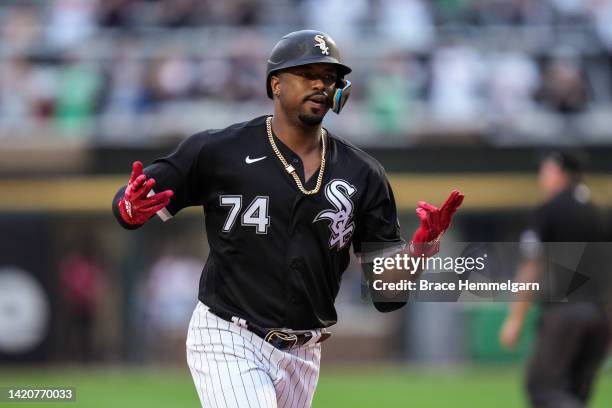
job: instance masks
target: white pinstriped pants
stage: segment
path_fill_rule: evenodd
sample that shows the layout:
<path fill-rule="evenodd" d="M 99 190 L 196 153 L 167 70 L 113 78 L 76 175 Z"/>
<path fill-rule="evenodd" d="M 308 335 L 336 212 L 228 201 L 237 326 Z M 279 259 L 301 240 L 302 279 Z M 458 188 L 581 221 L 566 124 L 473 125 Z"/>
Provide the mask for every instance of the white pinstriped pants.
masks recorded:
<path fill-rule="evenodd" d="M 320 344 L 314 343 L 317 338 L 304 345 L 287 351 L 279 350 L 250 331 L 238 325 L 224 320 L 209 312 L 207 306 L 199 301 L 191 318 L 186 342 L 188 363 L 201 404 L 203 408 L 295 408 L 310 407 L 318 380 L 321 350 Z"/>

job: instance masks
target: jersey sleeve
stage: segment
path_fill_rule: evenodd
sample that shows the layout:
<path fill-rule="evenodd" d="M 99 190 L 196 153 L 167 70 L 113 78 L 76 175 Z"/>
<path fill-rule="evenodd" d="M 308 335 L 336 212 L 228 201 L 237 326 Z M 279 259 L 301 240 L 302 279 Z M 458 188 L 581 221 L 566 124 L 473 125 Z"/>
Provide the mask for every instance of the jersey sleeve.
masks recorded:
<path fill-rule="evenodd" d="M 402 295 L 395 299 L 390 299 L 386 301 L 375 301 L 371 284 L 373 280 L 372 269 L 373 258 L 380 257 L 392 256 L 405 248 L 407 243 L 401 238 L 396 204 L 391 186 L 381 165 L 378 165 L 369 176 L 367 191 L 365 199 L 366 205 L 358 223 L 355 237 L 353 241 L 354 251 L 359 258 L 364 276 L 364 283 L 368 288 L 372 297 L 372 303 L 379 312 L 386 313 L 398 310 L 406 304 L 407 299 Z"/>
<path fill-rule="evenodd" d="M 213 155 L 208 141 L 210 136 L 205 132 L 193 135 L 181 143 L 170 155 L 156 160 L 149 166 L 144 169 L 145 176 L 156 179 L 155 188 L 148 194 L 151 195 L 169 189 L 175 192 L 167 207 L 157 212 L 158 216 L 164 221 L 168 220 L 182 209 L 189 206 L 202 204 L 212 172 L 213 163 L 211 159 Z M 113 212 L 120 225 L 127 229 L 136 229 L 142 225 L 129 225 L 122 220 L 118 205 L 124 194 L 126 186 L 122 186 L 115 195 L 112 206 Z"/>
<path fill-rule="evenodd" d="M 167 207 L 157 214 L 165 221 L 170 218 L 186 207 L 203 204 L 203 200 L 206 193 L 207 182 L 210 178 L 212 173 L 212 163 L 209 159 L 212 155 L 209 140 L 210 136 L 206 131 L 194 135 L 185 140 L 169 155 L 155 160 L 152 164 L 143 170 L 147 177 L 156 179 L 156 183 L 154 189 L 156 193 L 169 189 L 175 192 Z"/>
<path fill-rule="evenodd" d="M 401 237 L 396 205 L 392 189 L 387 179 L 383 168 L 379 165 L 368 177 L 364 209 L 358 220 L 356 233 L 353 240 L 354 252 L 362 258 L 368 258 L 372 256 L 391 255 L 405 248 L 406 244 Z"/>

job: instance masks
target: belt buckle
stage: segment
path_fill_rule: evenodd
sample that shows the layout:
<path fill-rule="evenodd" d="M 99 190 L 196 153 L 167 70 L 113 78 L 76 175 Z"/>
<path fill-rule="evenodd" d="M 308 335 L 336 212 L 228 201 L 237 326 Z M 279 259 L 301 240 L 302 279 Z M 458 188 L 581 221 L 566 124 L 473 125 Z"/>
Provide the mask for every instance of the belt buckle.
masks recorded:
<path fill-rule="evenodd" d="M 280 349 L 290 349 L 296 346 L 298 341 L 298 338 L 296 334 L 290 333 L 280 330 L 273 329 L 269 331 L 263 340 L 267 342 Z M 287 342 L 290 342 L 290 345 L 287 345 Z"/>

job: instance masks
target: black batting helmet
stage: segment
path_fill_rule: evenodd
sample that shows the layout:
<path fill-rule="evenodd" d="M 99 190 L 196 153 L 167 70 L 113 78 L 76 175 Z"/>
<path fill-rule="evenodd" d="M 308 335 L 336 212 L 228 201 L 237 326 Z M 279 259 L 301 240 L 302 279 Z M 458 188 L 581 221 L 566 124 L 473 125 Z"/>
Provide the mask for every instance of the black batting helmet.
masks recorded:
<path fill-rule="evenodd" d="M 341 63 L 339 51 L 333 39 L 325 33 L 314 30 L 302 30 L 286 34 L 274 47 L 267 62 L 267 96 L 272 99 L 272 91 L 270 83 L 270 78 L 273 73 L 283 69 L 315 63 L 329 63 L 337 66 L 340 79 L 352 71 L 351 68 Z"/>

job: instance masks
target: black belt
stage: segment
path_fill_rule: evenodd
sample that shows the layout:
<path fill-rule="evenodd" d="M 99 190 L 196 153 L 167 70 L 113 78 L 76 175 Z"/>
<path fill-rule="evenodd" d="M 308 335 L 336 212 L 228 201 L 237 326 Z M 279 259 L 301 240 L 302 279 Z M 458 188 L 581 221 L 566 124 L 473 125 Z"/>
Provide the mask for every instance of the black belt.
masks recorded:
<path fill-rule="evenodd" d="M 310 341 L 313 337 L 312 331 L 303 330 L 299 331 L 280 329 L 266 329 L 225 312 L 220 311 L 209 308 L 210 312 L 223 320 L 234 323 L 243 322 L 246 328 L 261 338 L 275 347 L 282 350 L 288 350 L 295 347 L 303 345 Z M 321 328 L 320 338 L 315 343 L 320 343 L 331 337 L 331 333 Z"/>

